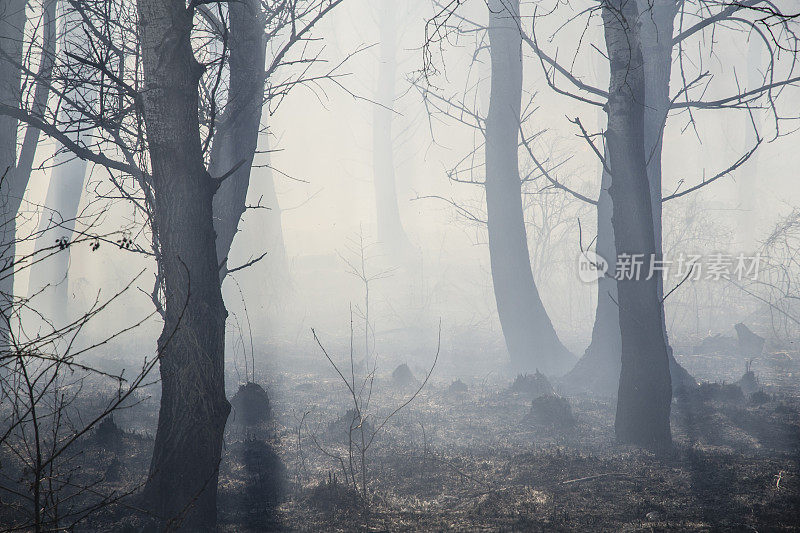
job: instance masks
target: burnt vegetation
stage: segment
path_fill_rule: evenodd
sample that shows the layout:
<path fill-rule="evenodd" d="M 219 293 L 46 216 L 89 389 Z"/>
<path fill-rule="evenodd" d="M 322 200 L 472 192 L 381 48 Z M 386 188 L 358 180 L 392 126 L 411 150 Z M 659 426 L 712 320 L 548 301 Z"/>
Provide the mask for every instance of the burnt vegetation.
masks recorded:
<path fill-rule="evenodd" d="M 800 15 L 791 0 L 540 0 L 0 0 L 0 533 L 62 531 L 639 531 L 795 530 L 800 526 L 800 205 L 796 184 L 800 83 Z"/>

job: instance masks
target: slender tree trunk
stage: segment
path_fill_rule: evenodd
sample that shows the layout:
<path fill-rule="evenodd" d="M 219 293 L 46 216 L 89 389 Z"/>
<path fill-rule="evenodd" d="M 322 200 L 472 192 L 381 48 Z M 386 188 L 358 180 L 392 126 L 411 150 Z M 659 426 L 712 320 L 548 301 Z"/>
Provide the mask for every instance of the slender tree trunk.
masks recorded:
<path fill-rule="evenodd" d="M 87 163 L 69 153 L 60 153 L 55 157 L 44 204 L 46 208 L 42 214 L 38 230 L 40 234 L 36 242 L 36 251 L 40 252 L 54 245 L 56 239 L 61 238 L 71 240 L 75 225 L 84 186 Z M 49 284 L 51 286 L 37 297 L 37 309 L 56 325 L 66 323 L 70 318 L 69 278 L 70 248 L 68 247 L 31 267 L 28 288 L 28 295 L 36 294 Z"/>
<path fill-rule="evenodd" d="M 236 275 L 242 287 L 247 287 L 247 306 L 250 311 L 257 311 L 262 327 L 272 327 L 275 318 L 280 318 L 281 314 L 276 315 L 271 311 L 279 311 L 286 302 L 286 296 L 290 293 L 291 279 L 282 228 L 282 213 L 277 195 L 273 173 L 269 165 L 269 149 L 269 135 L 261 134 L 259 138 L 258 148 L 262 153 L 259 158 L 261 165 L 252 168 L 247 196 L 249 205 L 259 204 L 268 209 L 260 209 L 249 214 L 249 224 L 258 228 L 255 237 L 247 240 L 246 246 L 233 246 L 237 250 L 244 249 L 245 253 L 235 253 L 240 258 L 232 260 L 238 265 L 266 251 L 267 255 L 257 263 Z M 262 125 L 268 118 L 268 110 L 262 114 Z"/>
<path fill-rule="evenodd" d="M 142 100 L 152 172 L 154 196 L 154 229 L 159 248 L 159 266 L 164 279 L 165 323 L 159 342 L 162 396 L 149 480 L 145 489 L 146 501 L 160 516 L 187 531 L 214 530 L 216 523 L 216 501 L 218 472 L 224 427 L 230 408 L 225 396 L 224 373 L 224 341 L 226 313 L 220 288 L 219 265 L 212 212 L 212 201 L 218 185 L 204 167 L 198 120 L 198 83 L 203 70 L 193 56 L 191 44 L 192 16 L 183 0 L 138 0 L 144 87 Z"/>
<path fill-rule="evenodd" d="M 596 312 L 591 341 L 584 354 L 575 366 L 565 377 L 564 383 L 570 390 L 587 391 L 606 396 L 615 396 L 618 390 L 621 361 L 621 340 L 620 336 L 617 283 L 614 278 L 616 251 L 612 221 L 613 204 L 608 190 L 611 183 L 611 175 L 602 169 L 602 179 L 597 208 L 597 235 L 595 249 L 596 253 L 608 262 L 608 275 L 598 279 Z"/>
<path fill-rule="evenodd" d="M 214 176 L 222 176 L 238 165 L 238 169 L 223 182 L 214 198 L 214 222 L 217 235 L 217 253 L 223 265 L 220 271 L 220 278 L 224 279 L 228 268 L 237 265 L 228 265 L 227 260 L 240 221 L 246 209 L 246 199 L 254 156 L 257 148 L 264 91 L 266 43 L 263 14 L 258 0 L 247 0 L 242 2 L 229 2 L 230 20 L 229 46 L 230 80 L 228 101 L 215 133 L 211 156 L 210 173 Z"/>
<path fill-rule="evenodd" d="M 756 151 L 745 164 L 746 171 L 737 182 L 738 209 L 742 212 L 738 213 L 737 240 L 742 249 L 746 251 L 757 244 L 756 237 L 758 227 L 756 212 L 758 194 L 761 188 L 759 182 L 758 150 Z M 763 43 L 757 38 L 751 35 L 747 53 L 747 89 L 758 87 L 764 84 L 763 76 L 758 70 L 761 64 L 762 49 Z M 751 117 L 747 113 L 744 126 L 745 132 L 743 151 L 750 151 L 756 143 L 756 134 L 751 123 Z M 760 115 L 758 110 L 753 110 L 753 116 L 756 126 L 760 127 Z"/>
<path fill-rule="evenodd" d="M 612 179 L 609 191 L 613 202 L 612 222 L 618 254 L 643 255 L 643 275 L 618 281 L 619 315 L 622 349 L 621 370 L 615 426 L 617 438 L 623 442 L 652 447 L 668 446 L 671 441 L 669 417 L 671 404 L 671 386 L 668 356 L 662 323 L 662 307 L 658 291 L 659 273 L 647 279 L 650 262 L 657 252 L 644 140 L 645 74 L 639 32 L 637 4 L 624 0 L 608 0 L 603 6 L 603 20 L 610 66 L 607 142 L 609 158 L 607 162 Z"/>
<path fill-rule="evenodd" d="M 491 98 L 486 123 L 486 191 L 488 234 L 493 284 L 499 316 L 513 368 L 518 371 L 532 371 L 538 369 L 547 374 L 560 374 L 567 370 L 575 359 L 560 342 L 539 295 L 532 273 L 525 229 L 518 161 L 519 132 L 522 83 L 521 37 L 519 27 L 519 1 L 493 0 L 489 2 L 490 21 L 489 32 L 491 59 Z"/>
<path fill-rule="evenodd" d="M 246 257 L 242 262 L 263 251 L 267 251 L 267 256 L 241 274 L 248 281 L 255 295 L 249 301 L 255 301 L 262 308 L 280 298 L 289 287 L 289 271 L 283 237 L 281 215 L 272 171 L 268 168 L 253 169 L 254 156 L 261 140 L 261 151 L 269 151 L 268 135 L 260 135 L 265 81 L 266 39 L 264 33 L 264 16 L 257 1 L 249 0 L 245 2 L 230 4 L 230 18 L 231 30 L 229 34 L 230 76 L 229 98 L 214 137 L 211 156 L 210 173 L 215 176 L 223 175 L 241 161 L 241 167 L 222 184 L 214 199 L 215 227 L 217 234 L 217 254 L 224 263 L 220 273 L 223 280 L 229 268 L 233 268 L 228 259 L 239 224 L 246 211 L 246 199 L 248 194 L 267 209 L 255 213 L 262 228 L 256 241 L 254 253 Z"/>
<path fill-rule="evenodd" d="M 644 64 L 646 100 L 644 115 L 644 131 L 645 153 L 650 190 L 657 259 L 663 259 L 662 224 L 662 164 L 663 133 L 670 104 L 669 89 L 671 68 L 673 23 L 678 8 L 673 0 L 637 0 L 640 12 L 644 14 L 640 22 L 640 39 Z M 663 279 L 658 284 L 659 296 L 663 296 Z"/>
<path fill-rule="evenodd" d="M 274 287 L 273 293 L 278 294 L 285 290 L 289 280 L 289 269 L 282 227 L 282 213 L 277 194 L 273 172 L 271 168 L 265 166 L 254 171 L 256 183 L 255 188 L 256 196 L 262 200 L 262 204 L 270 209 L 263 214 L 265 226 L 264 230 L 264 245 L 269 252 L 271 257 L 267 258 L 267 273 L 270 279 L 281 286 Z M 261 150 L 265 151 L 267 160 L 265 164 L 269 166 L 269 153 L 270 147 L 268 134 L 261 137 Z"/>
<path fill-rule="evenodd" d="M 19 124 L 17 120 L 6 116 L 0 116 L 0 204 L 2 232 L 0 268 L 0 309 L 5 317 L 0 320 L 0 346 L 6 345 L 8 332 L 6 320 L 14 295 L 17 218 L 29 181 L 40 134 L 38 128 L 26 127 L 18 159 L 17 154 L 17 137 Z M 24 32 L 26 21 L 26 0 L 9 0 L 0 4 L 0 48 L 2 52 L 0 59 L 0 103 L 14 107 L 22 106 L 21 92 Z M 49 83 L 54 62 L 56 0 L 49 0 L 43 4 L 42 46 L 32 105 L 33 114 L 43 116 L 49 95 Z"/>
<path fill-rule="evenodd" d="M 673 45 L 671 40 L 674 30 L 674 20 L 678 10 L 678 4 L 673 0 L 637 0 L 639 9 L 642 14 L 640 32 L 644 65 L 646 92 L 644 141 L 648 178 L 650 189 L 657 260 L 663 260 L 662 174 L 662 160 L 664 129 L 671 102 L 669 92 L 671 74 Z M 665 311 L 663 307 L 664 285 L 663 277 L 659 276 L 658 283 L 658 293 L 662 308 L 661 315 L 663 334 L 667 347 L 673 391 L 683 387 L 689 388 L 697 385 L 693 377 L 675 360 L 667 332 Z"/>
<path fill-rule="evenodd" d="M 8 312 L 14 291 L 13 263 L 15 255 L 16 219 L 19 203 L 14 195 L 17 159 L 17 137 L 18 121 L 12 117 L 0 116 L 0 174 L 3 178 L 0 184 L 0 230 L 2 234 L 2 257 L 0 277 L 0 307 L 4 315 Z M 0 103 L 16 107 L 20 105 L 21 72 L 18 64 L 22 62 L 23 29 L 26 21 L 25 12 L 26 1 L 22 0 L 0 2 L 0 50 L 3 54 L 0 58 Z M 0 344 L 4 346 L 8 343 L 6 316 L 0 319 Z"/>
<path fill-rule="evenodd" d="M 43 211 L 38 228 L 40 234 L 36 242 L 35 250 L 40 253 L 44 250 L 54 245 L 56 239 L 63 238 L 71 240 L 85 183 L 87 162 L 66 151 L 62 151 L 55 156 L 51 172 Z M 36 263 L 31 267 L 28 288 L 28 295 L 38 294 L 45 286 L 51 286 L 37 297 L 36 304 L 39 311 L 56 325 L 66 323 L 70 318 L 70 305 L 68 285 L 71 248 L 67 247 L 43 261 Z M 72 33 L 74 28 L 79 27 L 81 23 L 80 14 L 62 1 L 61 17 L 62 27 L 59 33 L 59 54 L 69 53 L 71 39 L 79 37 Z M 67 112 L 62 109 L 60 123 L 68 122 L 70 118 Z M 71 131 L 66 134 L 73 141 L 79 141 L 79 134 Z M 91 136 L 91 132 L 84 132 L 83 136 Z"/>
<path fill-rule="evenodd" d="M 397 40 L 396 29 L 398 9 L 396 0 L 377 0 L 377 4 L 380 35 L 380 55 L 375 100 L 377 104 L 373 106 L 373 164 L 378 240 L 386 246 L 392 255 L 402 257 L 412 249 L 401 221 L 397 198 L 392 124 L 393 120 L 397 69 Z"/>

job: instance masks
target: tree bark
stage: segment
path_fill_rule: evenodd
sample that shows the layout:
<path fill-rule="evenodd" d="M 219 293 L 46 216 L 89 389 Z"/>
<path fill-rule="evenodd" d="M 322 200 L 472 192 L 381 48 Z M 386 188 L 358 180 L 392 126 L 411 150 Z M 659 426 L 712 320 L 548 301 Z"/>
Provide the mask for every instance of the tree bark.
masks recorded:
<path fill-rule="evenodd" d="M 198 119 L 198 83 L 203 70 L 193 56 L 191 44 L 192 16 L 183 0 L 138 0 L 144 88 L 142 101 L 151 166 L 154 201 L 152 222 L 159 249 L 159 265 L 164 281 L 164 328 L 158 340 L 162 395 L 150 475 L 145 490 L 145 500 L 163 519 L 188 531 L 214 530 L 216 523 L 217 480 L 223 433 L 230 406 L 224 394 L 224 341 L 226 313 L 220 288 L 219 265 L 212 212 L 212 201 L 218 185 L 204 166 Z"/>
<path fill-rule="evenodd" d="M 492 277 L 499 317 L 513 368 L 521 373 L 539 370 L 550 375 L 563 373 L 573 364 L 574 358 L 560 342 L 541 300 L 532 274 L 522 204 L 518 157 L 522 80 L 521 36 L 519 26 L 519 1 L 493 0 L 489 2 L 489 32 L 491 60 L 491 93 L 486 125 L 486 192 L 488 235 Z"/>
<path fill-rule="evenodd" d="M 659 271 L 649 278 L 649 265 L 657 250 L 644 138 L 645 94 L 645 70 L 639 34 L 639 18 L 636 3 L 624 0 L 607 0 L 602 9 L 607 50 L 610 61 L 610 80 L 606 139 L 609 157 L 607 161 L 612 180 L 609 191 L 613 204 L 612 222 L 618 254 L 642 255 L 643 259 L 643 275 L 618 281 L 619 320 L 621 335 L 621 369 L 615 425 L 617 439 L 622 442 L 656 448 L 668 446 L 671 442 L 670 426 L 671 386 L 668 356 L 662 321 L 662 306 L 659 296 Z"/>

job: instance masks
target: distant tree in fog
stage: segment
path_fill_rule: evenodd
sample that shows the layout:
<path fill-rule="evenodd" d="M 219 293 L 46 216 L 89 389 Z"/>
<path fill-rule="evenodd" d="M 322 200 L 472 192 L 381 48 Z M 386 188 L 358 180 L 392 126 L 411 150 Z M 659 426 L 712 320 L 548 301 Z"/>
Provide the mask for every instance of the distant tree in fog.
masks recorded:
<path fill-rule="evenodd" d="M 52 162 L 45 200 L 38 227 L 39 236 L 36 242 L 36 250 L 42 250 L 51 246 L 56 239 L 72 240 L 82 194 L 86 183 L 87 161 L 77 157 L 59 145 Z M 69 269 L 71 250 L 67 246 L 62 252 L 35 264 L 30 270 L 28 294 L 32 295 L 41 292 L 36 305 L 40 311 L 58 324 L 65 323 L 69 318 Z M 85 47 L 85 43 L 75 46 L 81 39 L 81 13 L 72 8 L 68 0 L 61 0 L 58 5 L 56 57 L 78 52 Z M 69 105 L 63 105 L 57 120 L 71 141 L 76 143 L 80 137 L 87 139 L 87 144 L 92 142 L 94 128 L 87 127 L 79 113 L 72 119 Z M 71 101 L 90 101 L 96 98 L 93 87 L 78 87 L 82 75 L 73 76 L 52 82 L 64 84 L 64 99 Z M 83 75 L 89 67 L 85 66 L 80 69 Z"/>
<path fill-rule="evenodd" d="M 55 22 L 56 0 L 47 0 L 35 6 L 28 6 L 29 2 L 21 0 L 8 0 L 0 4 L 0 108 L 14 110 L 30 109 L 31 113 L 41 113 L 47 104 L 53 67 L 53 55 L 55 44 Z M 0 112 L 0 218 L 0 236 L 2 240 L 2 262 L 6 268 L 6 274 L 0 278 L 0 292 L 13 297 L 15 277 L 13 265 L 16 261 L 17 229 L 25 192 L 27 188 L 39 139 L 40 131 L 37 127 L 27 127 L 18 154 L 20 117 Z M 7 319 L 0 326 L 0 346 L 7 343 L 8 328 Z M 28 13 L 34 16 L 33 20 L 28 21 Z"/>
<path fill-rule="evenodd" d="M 519 1 L 489 1 L 489 47 L 491 55 L 491 91 L 489 108 L 486 120 L 486 177 L 485 181 L 489 248 L 495 297 L 500 319 L 513 367 L 520 371 L 531 371 L 537 369 L 549 374 L 562 373 L 573 361 L 573 357 L 559 340 L 542 302 L 532 274 L 522 204 L 518 157 L 519 145 L 521 102 L 523 79 L 521 40 L 518 24 L 519 16 Z"/>
<path fill-rule="evenodd" d="M 408 254 L 411 249 L 411 245 L 402 223 L 398 204 L 394 150 L 395 138 L 393 130 L 396 96 L 398 34 L 397 29 L 401 13 L 410 7 L 407 2 L 400 2 L 396 0 L 376 0 L 374 4 L 376 8 L 380 42 L 372 126 L 372 152 L 378 240 L 383 243 L 392 254 L 402 257 Z"/>
<path fill-rule="evenodd" d="M 448 28 L 452 17 L 469 26 L 470 30 L 487 31 L 491 70 L 491 91 L 487 116 L 483 118 L 460 99 L 443 97 L 433 88 L 421 87 L 430 109 L 450 115 L 456 120 L 476 128 L 484 138 L 485 179 L 463 179 L 451 173 L 452 181 L 482 185 L 486 194 L 485 219 L 450 201 L 462 213 L 475 222 L 487 225 L 492 279 L 498 314 L 513 369 L 519 372 L 533 372 L 537 369 L 548 374 L 563 374 L 574 362 L 574 357 L 561 343 L 539 294 L 533 274 L 522 197 L 522 184 L 534 178 L 520 176 L 519 149 L 528 142 L 521 138 L 522 111 L 523 67 L 519 18 L 519 2 L 498 1 L 488 3 L 489 29 L 467 19 L 462 19 L 454 4 L 448 4 L 427 24 L 435 29 L 430 33 L 427 47 L 435 46 L 438 39 L 444 39 L 451 32 L 460 32 L 457 22 Z M 477 147 L 463 159 L 471 164 L 481 147 Z M 538 165 L 531 174 L 550 174 Z M 468 173 L 472 174 L 475 168 L 471 165 Z"/>

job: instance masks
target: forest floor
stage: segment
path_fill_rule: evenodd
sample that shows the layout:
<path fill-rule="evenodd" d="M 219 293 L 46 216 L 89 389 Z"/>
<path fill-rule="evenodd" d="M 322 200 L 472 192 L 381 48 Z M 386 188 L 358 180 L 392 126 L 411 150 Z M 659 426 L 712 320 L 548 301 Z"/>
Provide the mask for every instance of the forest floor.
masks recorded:
<path fill-rule="evenodd" d="M 219 518 L 221 531 L 518 531 L 745 530 L 764 531 L 800 529 L 800 364 L 766 357 L 753 362 L 760 392 L 749 396 L 719 383 L 736 381 L 744 371 L 744 362 L 721 356 L 681 356 L 678 360 L 699 379 L 718 383 L 674 400 L 672 408 L 673 448 L 660 454 L 619 445 L 613 440 L 614 400 L 587 396 L 567 396 L 573 418 L 545 420 L 529 416 L 535 393 L 511 390 L 512 379 L 491 374 L 463 381 L 462 391 L 435 373 L 411 403 L 386 420 L 388 415 L 412 396 L 424 377 L 416 366 L 417 381 L 399 386 L 389 372 L 378 372 L 372 386 L 363 389 L 364 441 L 375 435 L 364 457 L 366 472 L 362 476 L 359 427 L 350 432 L 353 402 L 343 382 L 323 358 L 276 366 L 254 378 L 270 392 L 272 417 L 268 423 L 243 428 L 240 406 L 230 419 L 220 473 Z M 126 433 L 113 445 L 100 442 L 96 435 L 87 438 L 81 453 L 85 470 L 103 474 L 106 487 L 121 493 L 137 488 L 146 474 L 158 404 L 155 397 L 115 414 L 115 421 Z M 90 530 L 138 531 L 146 522 L 124 516 L 131 510 L 122 505 L 98 514 L 83 523 Z M 271 481 L 277 473 L 284 481 L 280 497 Z"/>
<path fill-rule="evenodd" d="M 331 402 L 331 389 L 344 386 L 334 380 L 312 383 L 310 374 L 286 376 L 289 394 L 282 400 L 292 413 L 285 416 L 277 442 L 289 474 L 289 498 L 279 506 L 279 522 L 288 529 L 314 531 L 389 530 L 526 531 L 539 530 L 771 530 L 800 528 L 800 390 L 797 386 L 800 367 L 772 365 L 765 359 L 758 375 L 760 395 L 738 394 L 735 388 L 708 384 L 698 393 L 676 399 L 672 408 L 673 449 L 657 454 L 615 444 L 613 437 L 614 400 L 583 396 L 568 397 L 575 425 L 531 419 L 532 396 L 524 392 L 511 392 L 511 379 L 468 383 L 466 391 L 456 392 L 446 383 L 429 384 L 411 404 L 389 421 L 367 454 L 367 500 L 356 497 L 352 485 L 342 481 L 349 471 L 347 424 L 327 424 L 344 414 L 343 396 Z M 745 367 L 721 356 L 680 358 L 683 365 L 699 377 L 729 373 L 728 383 L 741 376 Z M 371 412 L 388 413 L 415 389 L 401 393 L 388 379 L 374 383 Z M 301 425 L 299 406 L 315 406 Z M 380 424 L 381 416 L 367 418 Z M 343 457 L 344 468 L 334 456 Z M 354 485 L 361 487 L 358 473 Z M 339 442 L 331 432 L 339 431 Z"/>

